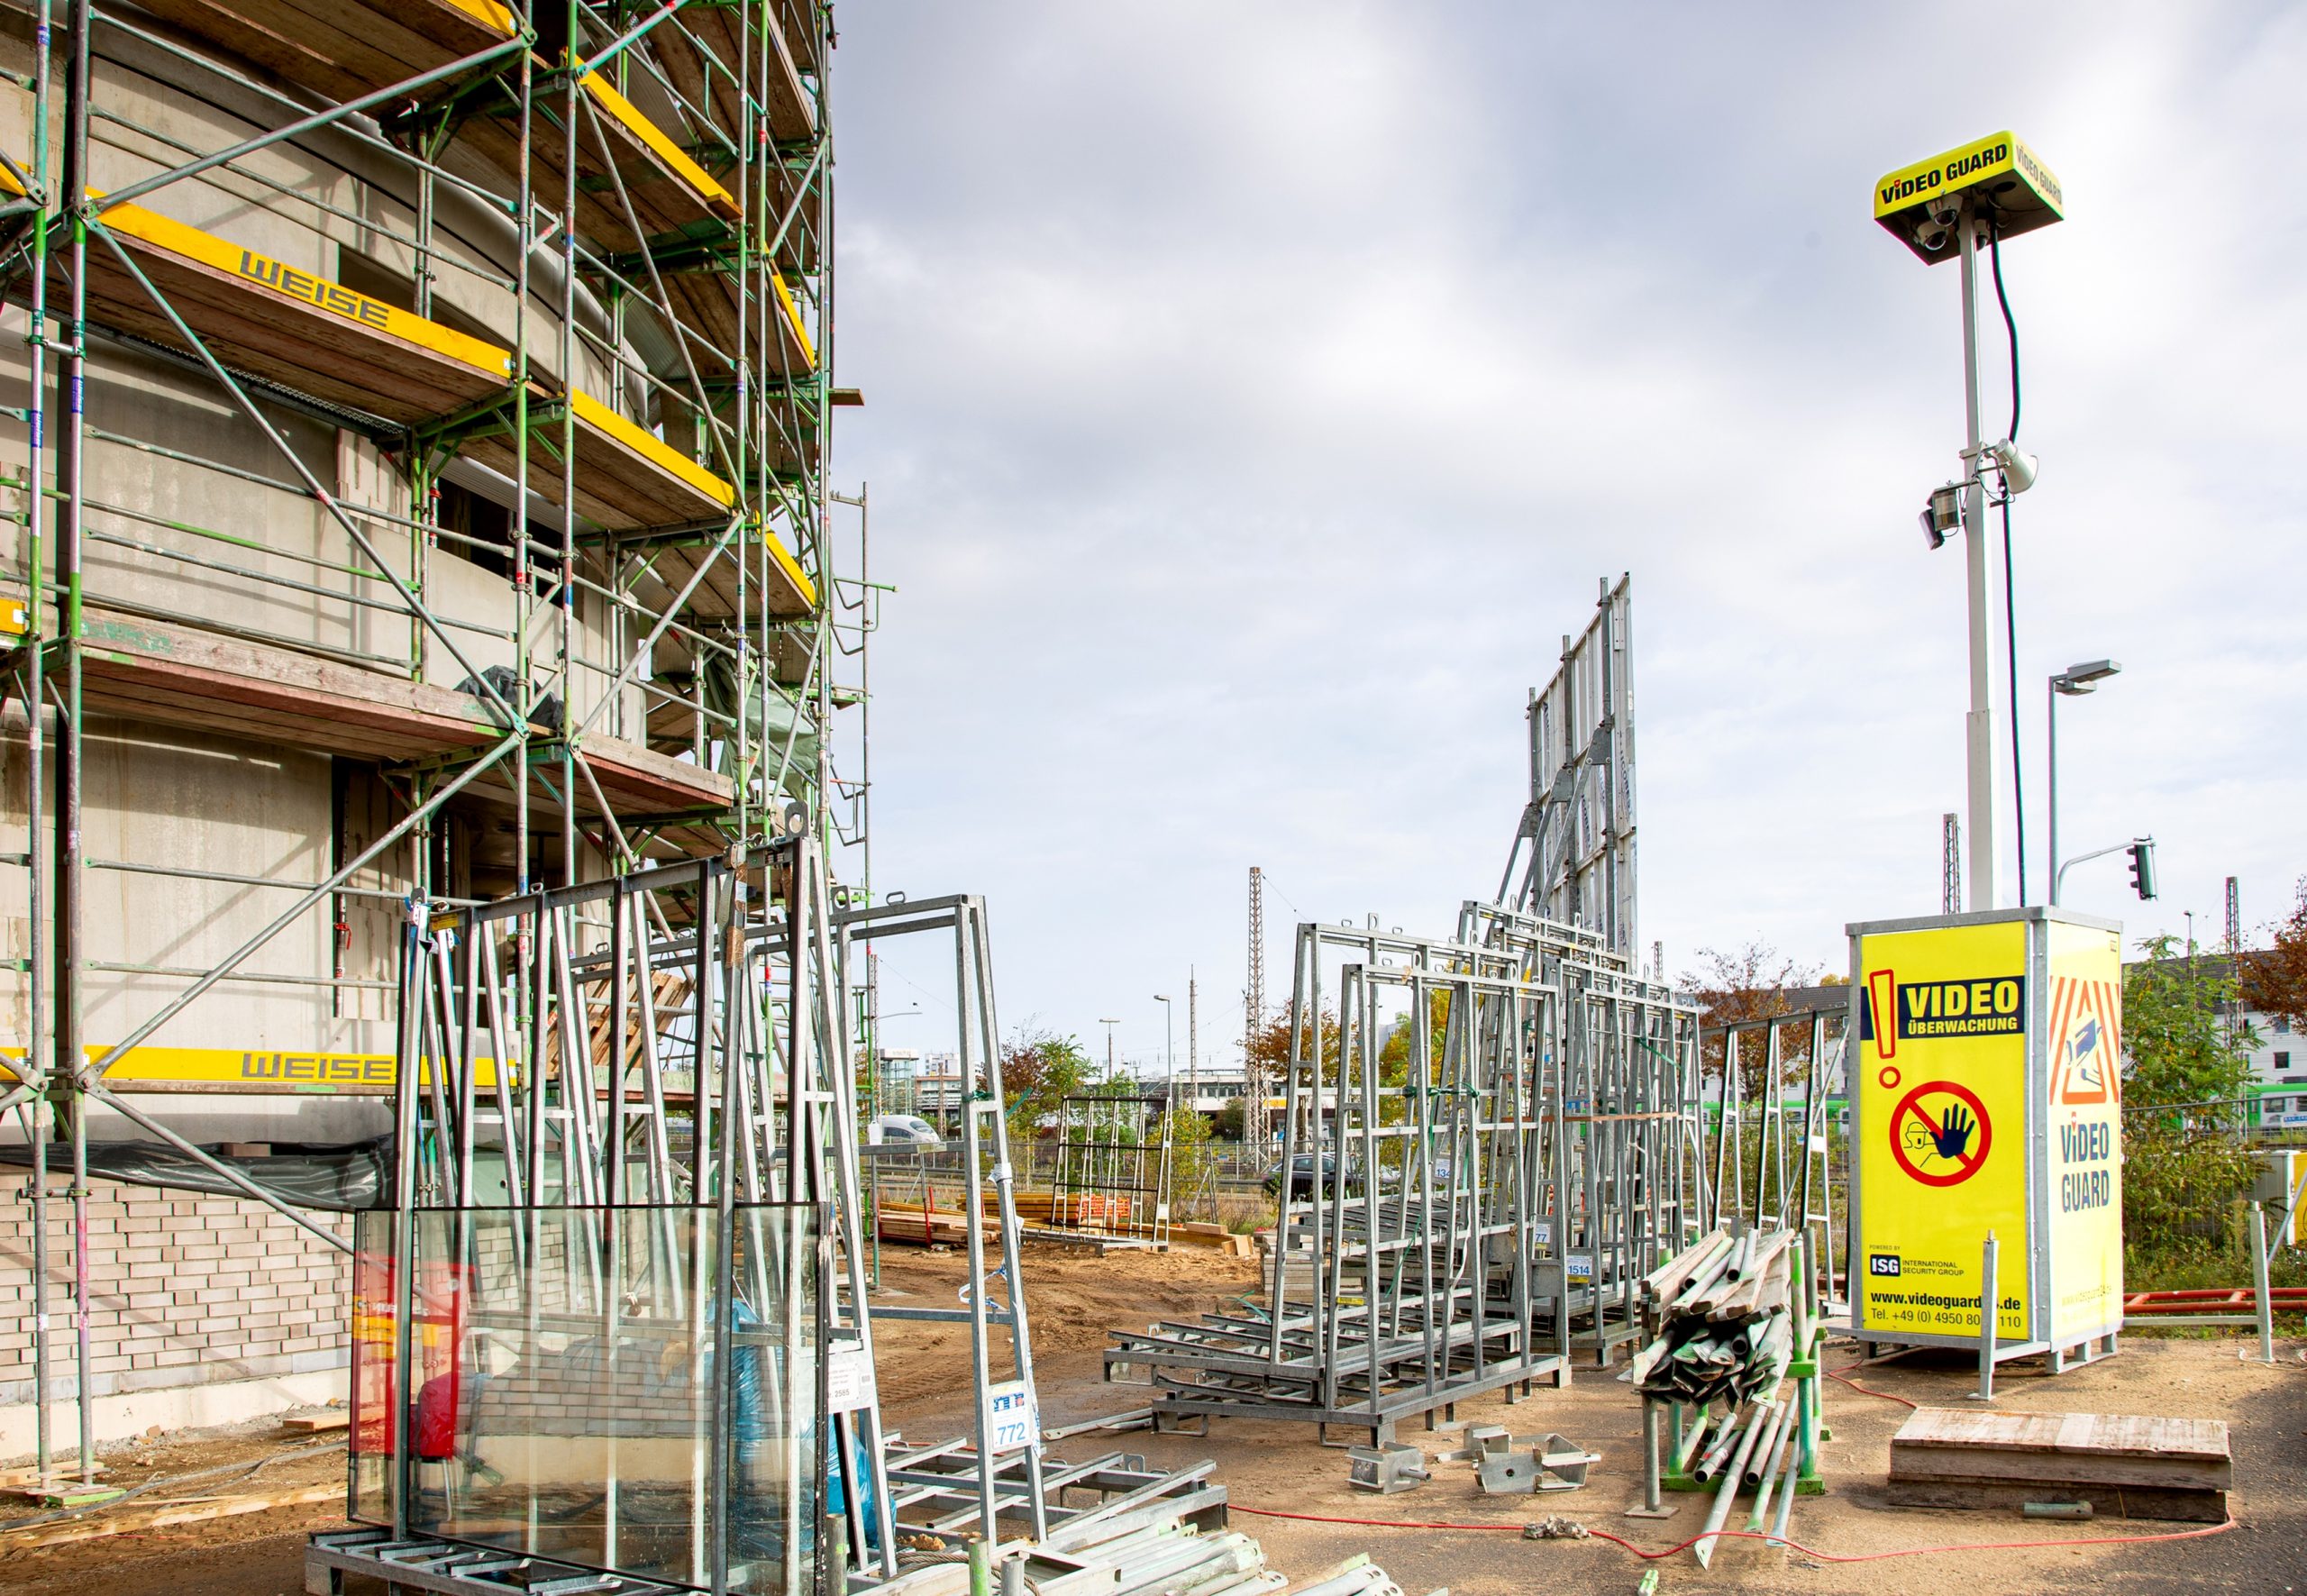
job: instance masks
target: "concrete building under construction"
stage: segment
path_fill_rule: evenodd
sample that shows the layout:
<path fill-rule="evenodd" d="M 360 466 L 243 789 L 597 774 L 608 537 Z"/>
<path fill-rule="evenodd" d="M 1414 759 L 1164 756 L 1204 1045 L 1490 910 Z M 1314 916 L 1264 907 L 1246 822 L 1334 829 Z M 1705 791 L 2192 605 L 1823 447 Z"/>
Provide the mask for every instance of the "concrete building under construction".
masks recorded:
<path fill-rule="evenodd" d="M 835 677 L 864 630 L 854 561 L 837 570 L 825 452 L 833 387 L 829 10 L 809 0 L 525 6 L 490 0 L 13 0 L 0 11 L 0 551 L 6 701 L 0 786 L 0 1455 L 64 1450 L 149 1426 L 233 1417 L 341 1390 L 345 1355 L 340 1210 L 372 1201 L 395 1078 L 406 902 L 452 906 L 587 882 L 806 832 L 830 843 L 860 789 L 836 780 L 821 728 L 852 693 Z M 168 1162 L 177 1190 L 134 1183 Z M 338 1200 L 280 1202 L 296 1182 Z"/>

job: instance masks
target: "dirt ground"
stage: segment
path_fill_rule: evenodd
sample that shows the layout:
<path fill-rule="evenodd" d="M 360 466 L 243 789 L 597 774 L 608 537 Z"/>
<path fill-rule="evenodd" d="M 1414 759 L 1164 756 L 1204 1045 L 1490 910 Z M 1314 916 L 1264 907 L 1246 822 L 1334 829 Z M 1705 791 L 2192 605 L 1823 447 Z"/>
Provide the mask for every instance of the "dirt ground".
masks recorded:
<path fill-rule="evenodd" d="M 1661 1570 L 1660 1591 L 1892 1593 L 1960 1589 L 1968 1596 L 2060 1590 L 2307 1591 L 2307 1348 L 2282 1342 L 2275 1366 L 2240 1360 L 2241 1341 L 2127 1338 L 2118 1356 L 2051 1379 L 2033 1364 L 2007 1365 L 1998 1382 L 1998 1408 L 2223 1418 L 2233 1427 L 2236 1528 L 2192 1539 L 2021 1549 L 1983 1545 L 2181 1533 L 2202 1527 L 2156 1521 L 2044 1524 L 2009 1514 L 1893 1508 L 1883 1499 L 1889 1441 L 1909 1409 L 1835 1382 L 1828 1386 L 1822 1465 L 1829 1493 L 1798 1501 L 1790 1537 L 1818 1553 L 1844 1557 L 1936 1545 L 1980 1549 L 1845 1564 L 1746 1541 L 1722 1542 L 1709 1573 L 1685 1552 L 1649 1565 L 1603 1540 L 1524 1542 L 1518 1527 L 1551 1512 L 1656 1551 L 1697 1535 L 1706 1515 L 1703 1497 L 1668 1496 L 1677 1513 L 1664 1522 L 1624 1518 L 1640 1501 L 1639 1403 L 1612 1375 L 1583 1366 L 1566 1391 L 1543 1388 L 1517 1406 L 1498 1398 L 1461 1405 L 1457 1417 L 1535 1435 L 1555 1430 L 1602 1455 L 1585 1491 L 1518 1499 L 1484 1497 L 1464 1464 L 1437 1464 L 1427 1486 L 1386 1498 L 1349 1489 L 1344 1451 L 1318 1445 L 1311 1426 L 1217 1421 L 1207 1437 L 1135 1431 L 1073 1436 L 1053 1449 L 1070 1460 L 1122 1450 L 1176 1467 L 1212 1458 L 1236 1507 L 1400 1523 L 1492 1524 L 1493 1531 L 1376 1528 L 1236 1515 L 1233 1526 L 1261 1539 L 1273 1565 L 1302 1580 L 1364 1550 L 1411 1596 L 1445 1587 L 1461 1596 L 1530 1591 L 1633 1593 L 1647 1565 Z M 1103 1327 L 1180 1317 L 1257 1286 L 1254 1263 L 1200 1256 L 1035 1254 L 1025 1263 L 1043 1421 L 1050 1428 L 1144 1404 L 1144 1387 L 1102 1382 Z M 1925 1405 L 1959 1406 L 1975 1384 L 1975 1360 L 1918 1352 L 1851 1375 L 1867 1388 Z M 884 1381 L 885 1409 L 904 1432 L 926 1437 L 956 1432 L 968 1419 L 948 1375 L 901 1367 L 896 1381 Z M 888 1283 L 926 1300 L 952 1295 L 962 1274 L 957 1258 L 885 1252 Z M 882 1333 L 882 1363 L 966 1356 L 965 1332 L 905 1325 L 906 1337 Z M 1455 1443 L 1408 1427 L 1400 1436 L 1441 1452 Z M 1855 1363 L 1855 1345 L 1830 1347 L 1830 1369 Z"/>
<path fill-rule="evenodd" d="M 49 1527 L 0 1534 L 0 1589 L 32 1596 L 297 1596 L 302 1590 L 302 1557 L 307 1533 L 343 1524 L 341 1491 L 337 1499 L 156 1528 L 140 1529 L 57 1546 L 25 1548 L 20 1544 Z M 346 1471 L 341 1435 L 289 1434 L 274 1419 L 217 1429 L 181 1432 L 105 1448 L 105 1483 L 127 1488 L 227 1467 L 265 1464 L 252 1474 L 214 1474 L 153 1490 L 120 1508 L 80 1519 L 89 1528 L 142 1518 L 148 1504 L 292 1492 L 303 1487 L 342 1486 Z M 0 1524 L 29 1518 L 43 1510 L 34 1504 L 11 1500 L 0 1505 Z"/>
<path fill-rule="evenodd" d="M 1649 1565 L 1603 1540 L 1524 1542 L 1518 1526 L 1552 1511 L 1655 1550 L 1698 1533 L 1703 1499 L 1682 1496 L 1675 1517 L 1661 1523 L 1622 1517 L 1638 1500 L 1639 1407 L 1626 1386 L 1591 1368 L 1515 1407 L 1493 1400 L 1462 1405 L 1458 1417 L 1530 1433 L 1557 1430 L 1602 1455 L 1585 1491 L 1536 1498 L 1484 1498 L 1464 1464 L 1436 1464 L 1429 1485 L 1389 1498 L 1348 1490 L 1345 1453 L 1317 1445 L 1310 1426 L 1218 1422 L 1207 1437 L 1136 1432 L 1085 1434 L 1053 1448 L 1071 1460 L 1121 1450 L 1175 1467 L 1211 1458 L 1236 1506 L 1398 1524 L 1496 1524 L 1498 1530 L 1372 1527 L 1236 1515 L 1234 1527 L 1260 1538 L 1275 1567 L 1301 1580 L 1365 1550 L 1412 1596 L 1445 1587 L 1462 1596 L 1545 1591 L 1633 1593 L 1646 1565 L 1661 1570 L 1661 1590 L 1835 1593 L 2102 1591 L 2307 1591 L 2307 1348 L 2286 1341 L 2274 1367 L 2241 1360 L 2242 1341 L 2129 1339 L 2119 1356 L 2053 1380 L 2021 1364 L 2003 1373 L 2002 1408 L 2221 1418 L 2234 1427 L 2236 1528 L 2205 1537 L 2116 1544 L 2121 1537 L 2178 1533 L 2195 1527 L 2147 1521 L 2052 1525 L 2006 1515 L 1892 1508 L 1883 1498 L 1889 1442 L 1906 1408 L 1830 1383 L 1822 1461 L 1829 1494 L 1798 1503 L 1791 1533 L 1807 1553 L 1728 1540 L 1707 1574 L 1684 1553 Z M 1190 1315 L 1256 1284 L 1253 1263 L 1193 1254 L 1088 1255 L 1035 1249 L 1025 1263 L 1044 1425 L 1053 1427 L 1144 1405 L 1144 1388 L 1102 1382 L 1106 1327 Z M 305 1534 L 341 1523 L 336 1508 L 318 1503 L 26 1551 L 0 1533 L 0 1588 L 31 1596 L 296 1596 Z M 885 1413 L 911 1438 L 942 1439 L 967 1424 L 966 1327 L 885 1321 L 879 1333 Z M 315 1444 L 262 1424 L 158 1440 L 109 1454 L 116 1483 L 251 1460 Z M 1955 1356 L 1919 1353 L 1854 1375 L 1870 1389 L 1925 1404 L 1959 1405 L 1975 1373 Z M 964 1271 L 959 1256 L 889 1249 L 883 1282 L 894 1303 L 957 1304 Z M 324 1452 L 155 1496 L 277 1491 L 342 1477 L 342 1455 Z M 1920 1546 L 1973 1548 L 1877 1561 L 1829 1561 Z M 1445 1438 L 1407 1428 L 1402 1436 L 1443 1450 Z M 1829 1365 L 1851 1363 L 1856 1349 L 1838 1346 Z M 2009 1545 L 2081 1539 L 2081 1546 Z M 32 1510 L 0 1505 L 0 1519 Z"/>

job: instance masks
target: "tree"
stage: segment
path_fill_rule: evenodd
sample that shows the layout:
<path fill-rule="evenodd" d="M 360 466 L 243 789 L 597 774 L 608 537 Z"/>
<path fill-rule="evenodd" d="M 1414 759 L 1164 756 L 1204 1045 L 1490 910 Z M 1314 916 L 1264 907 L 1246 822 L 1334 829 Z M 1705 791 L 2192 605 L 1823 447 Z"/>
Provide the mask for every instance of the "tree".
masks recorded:
<path fill-rule="evenodd" d="M 1227 1101 L 1214 1117 L 1213 1133 L 1217 1139 L 1239 1143 L 1244 1139 L 1247 1118 L 1247 1099 L 1236 1098 Z"/>
<path fill-rule="evenodd" d="M 2130 1060 L 2125 1076 L 2125 1098 L 2129 1108 L 2198 1108 L 2197 1120 L 2220 1114 L 2246 1094 L 2250 1077 L 2248 1051 L 2258 1040 L 2247 1028 L 2230 1033 L 2223 1013 L 2237 993 L 2237 980 L 2223 962 L 2177 954 L 2175 938 L 2165 934 L 2143 939 L 2138 945 L 2146 959 L 2126 970 L 2123 998 L 2124 1042 Z"/>
<path fill-rule="evenodd" d="M 1286 1009 L 1263 1021 L 1243 1041 L 1245 1062 L 1254 1077 L 1262 1070 L 1265 1080 L 1278 1091 L 1287 1079 L 1290 1053 L 1291 1018 Z M 1320 1016 L 1321 1041 L 1325 1079 L 1335 1080 L 1340 1039 L 1338 1024 L 1334 1013 L 1325 1008 Z"/>
<path fill-rule="evenodd" d="M 1379 1059 L 1381 1084 L 1391 1087 L 1405 1086 L 1409 1080 L 1411 1053 L 1415 1030 L 1415 1014 L 1405 1014 L 1381 1048 Z M 1436 989 L 1428 994 L 1428 1056 L 1427 1078 L 1430 1081 L 1437 1078 L 1445 1053 L 1445 1044 L 1451 1011 L 1452 993 L 1446 989 Z"/>
<path fill-rule="evenodd" d="M 1787 989 L 1820 984 L 1820 968 L 1782 955 L 1767 943 L 1757 938 L 1729 953 L 1702 947 L 1698 953 L 1705 967 L 1697 974 L 1685 973 L 1679 984 L 1683 996 L 1702 1008 L 1701 1026 L 1711 1029 L 1730 1022 L 1763 1019 L 1793 1012 Z"/>
<path fill-rule="evenodd" d="M 1717 1031 L 1728 1025 L 1765 1020 L 1796 1012 L 1789 989 L 1822 984 L 1820 968 L 1781 954 L 1765 941 L 1757 938 L 1728 953 L 1709 947 L 1699 950 L 1702 971 L 1682 976 L 1680 986 L 1682 996 L 1701 1009 L 1701 1031 Z M 1741 1037 L 1739 1081 L 1746 1096 L 1759 1096 L 1764 1090 L 1766 1039 L 1760 1031 Z M 1799 1071 L 1808 1064 L 1809 1035 L 1802 1027 L 1788 1027 L 1781 1036 L 1782 1080 L 1800 1080 Z M 1701 1069 L 1719 1076 L 1725 1069 L 1725 1046 L 1719 1037 L 1701 1049 Z"/>
<path fill-rule="evenodd" d="M 1016 1157 L 1019 1142 L 1029 1142 L 1061 1116 L 1064 1098 L 1080 1094 L 1091 1079 L 1094 1067 L 1078 1039 L 1034 1027 L 1030 1021 L 1018 1026 L 1002 1048 L 1001 1069 L 1007 1123 Z"/>
<path fill-rule="evenodd" d="M 2249 952 L 2231 950 L 2237 961 L 2239 995 L 2251 1008 L 2284 1018 L 2293 1026 L 2307 1029 L 2307 878 L 2302 878 L 2296 888 L 2296 902 L 2291 914 L 2275 927 L 2271 948 Z"/>
<path fill-rule="evenodd" d="M 2235 979 L 2221 962 L 2180 955 L 2168 934 L 2145 939 L 2138 944 L 2146 961 L 2126 968 L 2123 992 L 2124 1044 L 2129 1061 L 2124 1074 L 2124 1221 L 2134 1249 L 2152 1253 L 2186 1245 L 2190 1239 L 2216 1235 L 2228 1211 L 2249 1187 L 2257 1165 L 2239 1143 L 2240 1101 L 2249 1081 L 2248 1051 L 2258 1040 L 2247 1027 L 2230 1032 L 2223 1010 L 2235 995 Z"/>

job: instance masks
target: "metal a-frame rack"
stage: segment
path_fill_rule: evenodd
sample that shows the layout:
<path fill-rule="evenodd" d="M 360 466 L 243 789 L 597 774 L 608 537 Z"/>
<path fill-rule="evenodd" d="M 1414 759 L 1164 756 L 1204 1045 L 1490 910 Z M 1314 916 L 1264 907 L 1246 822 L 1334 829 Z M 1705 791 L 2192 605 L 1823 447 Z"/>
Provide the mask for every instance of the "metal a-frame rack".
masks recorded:
<path fill-rule="evenodd" d="M 831 388 L 830 14 L 814 0 L 701 0 L 684 6 L 479 0 L 8 0 L 24 39 L 0 68 L 0 293 L 23 314 L 18 427 L 5 435 L 18 556 L 1 576 L 10 708 L 25 724 L 27 842 L 16 854 L 32 942 L 14 969 L 29 1016 L 22 1047 L 0 1059 L 0 1113 L 14 1111 L 35 1145 L 35 1379 L 41 1467 L 50 1464 L 49 1258 L 50 1135 L 69 1136 L 74 1208 L 86 1211 L 86 1109 L 97 1104 L 342 1246 L 116 1089 L 140 1048 L 228 995 L 293 985 L 342 997 L 401 991 L 388 919 L 397 898 L 455 905 L 485 856 L 458 828 L 470 805 L 511 834 L 508 889 L 569 888 L 834 823 L 827 725 L 838 615 L 824 469 Z M 89 718 L 112 717 L 373 765 L 389 810 L 315 880 L 90 855 L 81 818 Z M 219 896 L 286 893 L 285 907 L 219 910 L 230 952 L 182 968 L 109 953 L 87 907 L 91 871 L 204 882 Z M 202 435 L 156 434 L 99 415 L 95 379 L 124 371 L 211 406 Z M 328 923 L 375 925 L 374 964 L 260 971 L 258 956 Z M 138 983 L 121 1031 L 90 1035 L 87 974 Z M 241 496 L 229 519 L 136 497 L 145 479 Z M 502 585 L 501 614 L 457 613 L 475 561 Z M 77 1339 L 81 1471 L 92 1465 L 87 1335 Z M 313 438 L 336 438 L 337 478 L 315 464 Z"/>
<path fill-rule="evenodd" d="M 1604 1365 L 1642 1330 L 1637 1288 L 1642 1276 L 1702 1231 L 1710 1208 L 1701 1134 L 1698 1012 L 1671 989 L 1632 974 L 1625 959 L 1608 951 L 1599 932 L 1470 899 L 1461 907 L 1459 939 L 1512 953 L 1527 976 L 1561 990 L 1564 1021 L 1556 1060 L 1567 1134 L 1549 1215 L 1565 1217 L 1571 1282 L 1564 1310 L 1573 1320 L 1573 1347 L 1593 1353 Z"/>
<path fill-rule="evenodd" d="M 965 1094 L 961 1108 L 962 1213 L 971 1283 L 962 1307 L 935 1308 L 879 1303 L 863 1314 L 863 1229 L 858 1221 L 843 1234 L 850 1255 L 862 1263 L 848 1282 L 848 1322 L 866 1330 L 873 1318 L 962 1323 L 969 1325 L 976 1405 L 971 1440 L 889 1450 L 882 1502 L 911 1529 L 958 1541 L 964 1530 L 993 1537 L 1003 1517 L 1023 1517 L 1036 1542 L 1050 1534 L 1052 1500 L 1057 1491 L 1045 1466 L 1020 1262 L 1019 1227 L 1005 1115 L 988 920 L 982 899 L 964 895 L 852 907 L 834 912 L 836 980 L 862 984 L 865 949 L 873 942 L 907 935 L 950 935 L 953 951 L 955 1010 L 960 1022 L 957 1065 Z M 860 1193 L 853 1070 L 849 1076 L 851 1135 L 842 1148 L 844 1190 Z M 986 1185 L 990 1178 L 998 1265 L 988 1267 Z M 995 1380 L 992 1341 L 1007 1332 L 1008 1378 Z M 1003 1298 L 990 1295 L 994 1280 L 1003 1281 Z"/>
<path fill-rule="evenodd" d="M 1832 1098 L 1844 1069 L 1847 1013 L 1836 1009 L 1806 1009 L 1728 1022 L 1702 1033 L 1703 1056 L 1715 1057 L 1711 1145 L 1701 1162 L 1709 1169 L 1711 1198 L 1706 1227 L 1732 1222 L 1802 1229 L 1810 1237 L 1817 1264 L 1819 1300 L 1827 1316 L 1847 1312 L 1847 1257 L 1837 1268 L 1837 1245 L 1847 1246 L 1847 1212 L 1837 1201 L 1837 1182 L 1847 1180 L 1847 1149 L 1838 1169 Z M 1799 1084 L 1799 1107 L 1790 1106 Z"/>
<path fill-rule="evenodd" d="M 1538 1245 L 1546 1167 L 1562 1135 L 1559 1101 L 1541 1064 L 1558 994 L 1518 979 L 1511 954 L 1393 933 L 1309 923 L 1299 927 L 1283 1132 L 1284 1180 L 1306 1164 L 1309 1193 L 1285 1192 L 1276 1249 L 1306 1248 L 1315 1267 L 1306 1300 L 1292 1301 L 1289 1271 L 1277 1267 L 1267 1309 L 1115 1332 L 1106 1359 L 1109 1376 L 1144 1371 L 1156 1389 L 1156 1418 L 1283 1418 L 1365 1431 L 1388 1440 L 1400 1418 L 1446 1411 L 1459 1398 L 1567 1375 L 1567 1344 L 1541 1346 L 1531 1316 L 1544 1281 L 1561 1290 L 1567 1262 Z M 1389 1082 L 1380 1069 L 1382 992 L 1408 999 L 1413 1058 L 1435 1061 Z M 1336 971 L 1337 1017 L 1325 1009 L 1327 950 L 1354 957 Z"/>
<path fill-rule="evenodd" d="M 1300 1301 L 1287 1267 L 1276 1267 L 1268 1309 L 1116 1332 L 1106 1355 L 1109 1375 L 1146 1372 L 1158 1418 L 1282 1418 L 1363 1429 L 1382 1443 L 1401 1418 L 1447 1412 L 1458 1399 L 1506 1387 L 1526 1396 L 1539 1376 L 1567 1382 L 1573 1349 L 1604 1361 L 1640 1332 L 1638 1281 L 1695 1234 L 1708 1203 L 1699 1136 L 1697 1012 L 1664 987 L 1633 977 L 1594 933 L 1487 903 L 1467 903 L 1455 942 L 1311 922 L 1299 927 L 1282 1166 L 1290 1183 L 1275 1239 L 1283 1258 L 1301 1249 L 1313 1264 Z"/>

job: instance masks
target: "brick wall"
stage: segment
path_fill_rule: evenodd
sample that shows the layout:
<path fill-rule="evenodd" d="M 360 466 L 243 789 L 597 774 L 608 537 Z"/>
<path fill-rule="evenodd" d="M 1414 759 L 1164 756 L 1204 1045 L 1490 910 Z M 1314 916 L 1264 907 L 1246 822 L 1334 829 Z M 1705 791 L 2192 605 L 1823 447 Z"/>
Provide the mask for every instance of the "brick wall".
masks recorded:
<path fill-rule="evenodd" d="M 88 1201 L 92 1321 L 91 1392 L 96 1397 L 177 1386 L 272 1377 L 342 1367 L 345 1363 L 349 1259 L 260 1202 L 93 1181 Z M 31 1401 L 32 1214 L 27 1173 L 0 1174 L 0 1405 Z M 50 1199 L 49 1238 L 51 1391 L 59 1398 L 73 1394 L 71 1208 L 68 1200 Z M 350 1236 L 349 1216 L 314 1214 L 315 1222 Z M 61 1191 L 69 1177 L 51 1172 L 50 1191 Z"/>

